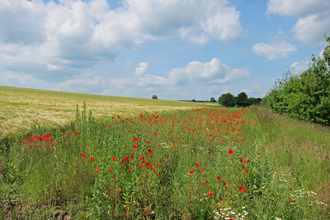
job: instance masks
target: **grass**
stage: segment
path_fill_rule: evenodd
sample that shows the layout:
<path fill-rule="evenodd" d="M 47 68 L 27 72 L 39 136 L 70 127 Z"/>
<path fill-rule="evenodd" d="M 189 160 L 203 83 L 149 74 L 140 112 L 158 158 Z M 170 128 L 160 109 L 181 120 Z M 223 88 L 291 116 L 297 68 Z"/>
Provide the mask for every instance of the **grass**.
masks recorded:
<path fill-rule="evenodd" d="M 0 196 L 3 203 L 2 219 L 66 219 L 119 219 L 329 219 L 329 150 L 330 137 L 328 128 L 291 119 L 283 115 L 276 115 L 266 109 L 256 106 L 245 109 L 229 109 L 207 106 L 192 109 L 189 103 L 182 103 L 182 108 L 191 108 L 178 110 L 173 109 L 139 113 L 134 115 L 133 110 L 123 110 L 122 115 L 93 116 L 91 110 L 88 115 L 85 104 L 81 112 L 76 108 L 75 120 L 56 128 L 50 126 L 62 116 L 55 116 L 56 108 L 47 113 L 53 117 L 42 126 L 32 125 L 32 129 L 14 133 L 1 144 L 0 172 L 1 178 Z M 39 108 L 45 111 L 45 105 L 58 106 L 62 103 L 74 103 L 71 97 L 60 97 L 59 93 L 54 95 L 42 94 L 45 100 L 55 99 Z M 160 106 L 166 106 L 166 100 L 151 100 L 150 106 L 157 101 Z M 112 96 L 100 102 L 96 96 L 92 100 L 96 103 L 111 102 Z M 142 106 L 150 100 L 131 101 Z M 11 103 L 9 92 L 5 89 L 7 93 L 7 102 Z M 14 112 L 16 107 L 5 106 Z M 6 117 L 12 117 L 9 110 Z M 74 113 L 66 107 L 67 112 Z M 103 108 L 98 105 L 98 111 Z"/>

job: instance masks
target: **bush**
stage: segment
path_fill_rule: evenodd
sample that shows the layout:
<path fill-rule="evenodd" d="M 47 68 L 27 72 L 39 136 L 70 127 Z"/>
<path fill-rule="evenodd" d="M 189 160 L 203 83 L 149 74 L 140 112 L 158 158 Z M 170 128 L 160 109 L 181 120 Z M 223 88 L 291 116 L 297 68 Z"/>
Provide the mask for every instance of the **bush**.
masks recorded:
<path fill-rule="evenodd" d="M 152 99 L 158 99 L 157 96 L 158 95 L 154 95 L 153 94 Z"/>

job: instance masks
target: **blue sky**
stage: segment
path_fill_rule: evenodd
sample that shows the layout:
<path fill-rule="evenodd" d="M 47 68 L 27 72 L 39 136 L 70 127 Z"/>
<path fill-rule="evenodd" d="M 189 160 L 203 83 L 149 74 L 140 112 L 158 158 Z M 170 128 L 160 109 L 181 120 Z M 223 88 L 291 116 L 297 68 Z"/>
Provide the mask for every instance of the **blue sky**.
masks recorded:
<path fill-rule="evenodd" d="M 58 91 L 117 96 L 148 98 L 157 95 L 158 99 L 175 100 L 208 100 L 212 97 L 218 99 L 221 95 L 228 92 L 236 96 L 241 92 L 246 92 L 248 97 L 263 98 L 274 84 L 276 80 L 289 70 L 298 74 L 308 68 L 313 53 L 316 57 L 321 56 L 327 44 L 324 38 L 324 32 L 330 33 L 330 1 L 317 0 L 186 0 L 31 0 L 1 0 L 0 5 L 0 85 Z"/>

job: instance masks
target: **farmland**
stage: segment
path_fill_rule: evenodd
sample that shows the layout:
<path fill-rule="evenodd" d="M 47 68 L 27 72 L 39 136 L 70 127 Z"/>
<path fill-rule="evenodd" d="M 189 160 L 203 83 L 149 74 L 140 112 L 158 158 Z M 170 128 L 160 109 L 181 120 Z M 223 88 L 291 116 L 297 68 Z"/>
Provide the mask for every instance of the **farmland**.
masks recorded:
<path fill-rule="evenodd" d="M 329 177 L 330 133 L 328 128 L 291 119 L 283 115 L 274 114 L 269 110 L 255 105 L 245 109 L 220 107 L 218 103 L 212 104 L 187 103 L 174 101 L 115 97 L 45 91 L 0 86 L 1 139 L 1 157 L 0 166 L 1 180 L 0 197 L 3 204 L 2 218 L 7 219 L 199 219 L 329 219 L 329 203 L 330 181 Z"/>

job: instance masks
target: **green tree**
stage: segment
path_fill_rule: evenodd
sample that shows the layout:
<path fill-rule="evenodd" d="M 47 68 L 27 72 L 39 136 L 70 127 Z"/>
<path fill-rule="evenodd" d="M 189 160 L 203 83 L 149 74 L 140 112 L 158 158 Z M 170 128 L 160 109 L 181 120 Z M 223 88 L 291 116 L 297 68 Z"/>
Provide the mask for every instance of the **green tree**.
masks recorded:
<path fill-rule="evenodd" d="M 192 102 L 196 102 L 196 100 L 194 99 L 192 99 Z"/>
<path fill-rule="evenodd" d="M 227 107 L 234 107 L 235 105 L 235 98 L 232 94 L 228 93 L 226 94 L 222 94 L 220 98 L 219 99 L 219 104 L 224 106 Z"/>
<path fill-rule="evenodd" d="M 248 104 L 248 97 L 246 93 L 244 92 L 240 92 L 242 93 L 238 94 L 236 101 L 236 105 L 239 107 L 246 107 Z"/>
<path fill-rule="evenodd" d="M 152 98 L 153 99 L 158 99 L 157 95 L 153 95 Z"/>
<path fill-rule="evenodd" d="M 210 102 L 216 102 L 215 98 L 213 96 L 210 100 Z"/>

